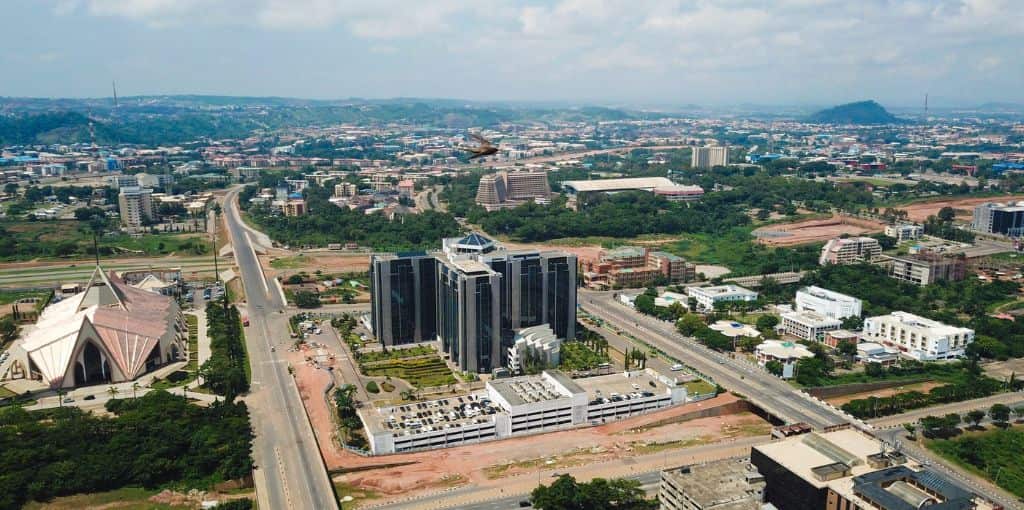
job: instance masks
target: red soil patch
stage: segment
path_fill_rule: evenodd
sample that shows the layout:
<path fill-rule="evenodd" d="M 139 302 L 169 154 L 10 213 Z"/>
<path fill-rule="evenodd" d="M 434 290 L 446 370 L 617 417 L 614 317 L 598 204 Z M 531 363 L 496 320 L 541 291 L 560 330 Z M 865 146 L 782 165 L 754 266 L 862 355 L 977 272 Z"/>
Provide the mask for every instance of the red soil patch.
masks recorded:
<path fill-rule="evenodd" d="M 827 219 L 808 220 L 792 223 L 776 224 L 759 228 L 754 231 L 758 243 L 770 246 L 789 246 L 826 241 L 844 234 L 859 235 L 884 231 L 884 224 L 880 222 L 845 216 L 837 215 Z"/>

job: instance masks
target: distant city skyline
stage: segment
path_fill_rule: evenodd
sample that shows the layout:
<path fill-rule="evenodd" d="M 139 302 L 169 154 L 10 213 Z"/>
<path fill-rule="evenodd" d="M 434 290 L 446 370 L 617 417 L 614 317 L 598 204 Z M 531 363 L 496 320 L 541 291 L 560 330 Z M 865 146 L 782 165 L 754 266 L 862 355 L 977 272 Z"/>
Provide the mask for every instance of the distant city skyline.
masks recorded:
<path fill-rule="evenodd" d="M 37 97 L 109 97 L 114 79 L 122 96 L 180 94 L 293 97 L 318 99 L 416 97 L 495 101 L 548 101 L 599 104 L 696 105 L 828 105 L 874 98 L 887 107 L 921 106 L 925 92 L 934 108 L 1024 101 L 1018 87 L 1024 80 L 1024 65 L 1016 54 L 1024 31 L 1024 12 L 1007 0 L 884 0 L 674 1 L 535 0 L 530 2 L 441 0 L 435 2 L 294 0 L 58 0 L 37 2 L 17 1 L 0 6 L 8 41 L 0 51 L 0 64 L 8 78 L 0 83 L 0 96 Z"/>

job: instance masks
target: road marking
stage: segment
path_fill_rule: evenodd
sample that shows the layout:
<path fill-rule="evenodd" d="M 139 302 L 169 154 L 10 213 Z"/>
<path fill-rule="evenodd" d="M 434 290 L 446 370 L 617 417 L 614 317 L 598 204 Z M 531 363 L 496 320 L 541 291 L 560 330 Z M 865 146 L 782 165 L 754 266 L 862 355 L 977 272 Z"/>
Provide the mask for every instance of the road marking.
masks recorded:
<path fill-rule="evenodd" d="M 284 468 L 284 464 L 279 447 L 275 447 L 274 451 L 276 459 L 286 503 L 288 508 L 292 508 L 293 506 L 292 501 L 290 496 L 290 492 Z"/>

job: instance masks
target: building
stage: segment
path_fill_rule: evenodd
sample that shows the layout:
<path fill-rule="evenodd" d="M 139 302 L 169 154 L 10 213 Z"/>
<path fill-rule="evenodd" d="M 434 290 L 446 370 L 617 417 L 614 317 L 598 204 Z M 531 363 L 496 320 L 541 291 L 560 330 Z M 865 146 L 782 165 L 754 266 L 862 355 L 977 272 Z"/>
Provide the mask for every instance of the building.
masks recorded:
<path fill-rule="evenodd" d="M 661 480 L 658 498 L 661 510 L 762 510 L 765 484 L 764 478 L 750 463 L 749 458 L 730 458 L 722 460 L 700 464 L 689 465 L 661 472 Z"/>
<path fill-rule="evenodd" d="M 140 173 L 135 175 L 138 186 L 145 188 L 158 188 L 166 190 L 175 183 L 173 174 L 154 174 Z"/>
<path fill-rule="evenodd" d="M 889 258 L 890 264 L 889 276 L 898 280 L 922 286 L 934 283 L 938 281 L 962 281 L 966 275 L 966 262 L 963 256 L 952 256 L 931 252 L 921 252 L 916 254 L 901 256 L 894 256 Z"/>
<path fill-rule="evenodd" d="M 843 343 L 848 343 L 857 344 L 859 341 L 859 334 L 855 332 L 843 329 L 838 329 L 826 332 L 823 343 L 832 348 L 836 348 Z"/>
<path fill-rule="evenodd" d="M 303 216 L 308 213 L 305 200 L 300 198 L 291 198 L 284 202 L 282 210 L 283 214 L 290 217 L 299 216 Z"/>
<path fill-rule="evenodd" d="M 127 187 L 136 187 L 140 186 L 138 179 L 135 175 L 111 175 L 104 178 L 110 188 L 119 189 Z"/>
<path fill-rule="evenodd" d="M 697 169 L 709 169 L 718 166 L 728 166 L 728 147 L 714 146 L 707 146 L 705 147 L 697 147 L 693 148 L 691 159 L 691 167 Z"/>
<path fill-rule="evenodd" d="M 585 265 L 584 280 L 587 285 L 597 287 L 627 288 L 645 286 L 655 282 L 678 283 L 692 281 L 696 276 L 696 266 L 675 255 L 664 252 L 651 250 L 650 248 L 622 247 L 600 253 L 598 262 L 588 261 Z"/>
<path fill-rule="evenodd" d="M 613 374 L 574 380 L 558 370 L 545 370 L 541 374 L 488 380 L 484 391 L 463 396 L 375 409 L 366 405 L 358 411 L 363 422 L 372 453 L 376 455 L 448 447 L 537 433 L 563 430 L 591 423 L 607 422 L 647 413 L 687 401 L 686 389 L 681 386 L 668 386 L 659 378 L 645 371 Z"/>
<path fill-rule="evenodd" d="M 809 286 L 800 289 L 796 292 L 795 303 L 795 311 L 800 312 L 808 311 L 814 312 L 833 319 L 843 319 L 849 317 L 860 317 L 862 313 L 862 301 L 857 298 L 815 286 Z"/>
<path fill-rule="evenodd" d="M 878 343 L 899 349 L 901 356 L 921 361 L 928 361 L 959 358 L 964 355 L 967 346 L 974 341 L 975 331 L 968 328 L 952 326 L 906 312 L 897 311 L 886 315 L 866 318 L 861 336 L 866 341 Z"/>
<path fill-rule="evenodd" d="M 398 193 L 400 197 L 412 198 L 415 193 L 415 188 L 414 181 L 409 179 L 399 181 L 397 187 Z"/>
<path fill-rule="evenodd" d="M 548 325 L 542 325 L 525 328 L 517 331 L 512 344 L 508 349 L 507 366 L 512 373 L 522 373 L 528 369 L 530 365 L 544 367 L 557 367 L 560 362 L 560 350 L 562 342 Z"/>
<path fill-rule="evenodd" d="M 759 365 L 764 366 L 769 362 L 776 361 L 782 364 L 783 370 L 781 377 L 787 379 L 794 377 L 796 363 L 802 359 L 814 357 L 814 354 L 808 348 L 800 344 L 793 342 L 778 340 L 766 340 L 755 347 L 755 356 Z"/>
<path fill-rule="evenodd" d="M 476 203 L 489 211 L 512 207 L 531 201 L 543 204 L 548 203 L 551 193 L 546 172 L 540 171 L 515 171 L 511 172 L 499 172 L 482 176 L 479 183 L 476 199 Z"/>
<path fill-rule="evenodd" d="M 923 226 L 910 223 L 898 223 L 898 224 L 886 226 L 884 232 L 886 236 L 894 238 L 899 242 L 919 239 L 923 236 L 924 232 Z"/>
<path fill-rule="evenodd" d="M 345 182 L 334 185 L 334 197 L 341 198 L 349 198 L 354 197 L 358 195 L 358 189 L 356 185 L 352 183 L 346 182 Z"/>
<path fill-rule="evenodd" d="M 121 187 L 119 195 L 119 210 L 122 224 L 127 227 L 141 227 L 146 223 L 155 219 L 154 211 L 152 201 L 152 189 L 137 187 L 139 186 L 131 186 L 127 187 Z"/>
<path fill-rule="evenodd" d="M 517 330 L 547 324 L 558 339 L 575 339 L 575 331 L 577 262 L 575 256 L 563 252 L 526 250 L 510 251 L 481 235 L 472 233 L 464 237 L 444 239 L 441 252 L 376 255 L 371 258 L 371 280 L 372 322 L 374 333 L 385 346 L 436 340 L 445 354 L 463 371 L 486 372 L 505 365 L 508 349 L 512 347 Z"/>
<path fill-rule="evenodd" d="M 675 185 L 655 188 L 653 192 L 656 196 L 662 197 L 669 201 L 684 201 L 686 202 L 699 200 L 704 194 L 704 190 L 700 186 L 694 185 Z"/>
<path fill-rule="evenodd" d="M 5 376 L 40 380 L 53 389 L 130 381 L 170 362 L 187 359 L 187 328 L 175 300 L 169 297 L 130 286 L 113 272 L 107 273 L 97 266 L 84 290 L 46 307 L 34 325 L 27 327 L 22 338 L 11 349 L 13 359 Z"/>
<path fill-rule="evenodd" d="M 819 259 L 819 265 L 838 264 L 847 264 L 859 262 L 870 262 L 881 255 L 882 250 L 878 240 L 868 237 L 852 237 L 848 238 L 838 238 L 829 240 L 822 249 Z"/>
<path fill-rule="evenodd" d="M 634 178 L 618 178 L 608 179 L 563 181 L 561 185 L 564 191 L 571 196 L 584 192 L 591 192 L 612 193 L 628 191 L 645 191 L 653 193 L 657 188 L 671 188 L 677 185 L 669 179 L 664 177 L 638 177 Z"/>
<path fill-rule="evenodd" d="M 899 359 L 899 351 L 874 342 L 861 342 L 856 345 L 856 361 L 863 363 L 876 363 L 883 366 L 888 366 L 895 365 Z"/>
<path fill-rule="evenodd" d="M 972 223 L 972 229 L 979 232 L 1006 235 L 1012 237 L 1020 237 L 1024 230 L 1024 202 L 1006 203 L 984 203 L 975 207 Z"/>
<path fill-rule="evenodd" d="M 765 479 L 765 500 L 777 508 L 789 510 L 916 510 L 927 508 L 938 510 L 967 510 L 993 507 L 937 473 L 918 465 L 911 465 L 902 453 L 886 448 L 879 440 L 848 427 L 824 433 L 812 432 L 793 436 L 752 447 L 750 460 Z"/>
<path fill-rule="evenodd" d="M 718 303 L 739 301 L 744 302 L 756 301 L 758 297 L 758 293 L 736 285 L 727 284 L 729 285 L 712 286 L 708 287 L 687 287 L 687 294 L 696 300 L 698 310 L 705 311 L 712 311 Z"/>
<path fill-rule="evenodd" d="M 811 311 L 796 311 L 781 314 L 781 329 L 787 334 L 794 336 L 803 340 L 820 342 L 824 341 L 826 332 L 840 329 L 842 325 L 842 321 Z"/>

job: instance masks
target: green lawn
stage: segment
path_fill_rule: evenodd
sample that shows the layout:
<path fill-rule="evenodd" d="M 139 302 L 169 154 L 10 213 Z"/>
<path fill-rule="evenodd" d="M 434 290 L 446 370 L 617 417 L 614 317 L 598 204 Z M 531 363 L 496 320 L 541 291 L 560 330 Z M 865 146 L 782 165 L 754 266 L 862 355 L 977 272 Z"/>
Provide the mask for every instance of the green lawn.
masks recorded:
<path fill-rule="evenodd" d="M 987 479 L 1017 496 L 1024 498 L 1024 466 L 1021 462 L 1021 453 L 1024 449 L 1024 426 L 1014 426 L 1004 430 L 993 428 L 983 432 L 968 432 L 956 438 L 944 440 L 926 440 L 925 445 L 943 457 L 967 470 Z"/>
<path fill-rule="evenodd" d="M 311 263 L 312 263 L 312 258 L 302 255 L 298 255 L 296 256 L 276 258 L 270 262 L 271 267 L 278 269 L 296 269 L 301 268 Z"/>
<path fill-rule="evenodd" d="M 392 348 L 387 351 L 377 351 L 361 353 L 359 359 L 360 363 L 369 363 L 386 360 L 391 360 L 402 359 L 435 354 L 436 350 L 432 346 L 426 345 L 421 345 L 409 348 Z"/>
<path fill-rule="evenodd" d="M 4 386 L 0 386 L 0 398 L 9 398 L 17 396 L 17 394 Z"/>
<path fill-rule="evenodd" d="M 68 220 L 60 221 L 13 221 L 0 222 L 0 226 L 9 233 L 17 249 L 13 254 L 3 260 L 65 260 L 69 258 L 91 258 L 92 235 L 80 222 Z M 156 256 L 173 254 L 182 255 L 203 255 L 209 253 L 210 247 L 203 234 L 191 233 L 158 233 L 134 237 L 127 235 L 103 236 L 98 240 L 102 252 L 106 251 L 105 257 L 115 256 Z"/>
<path fill-rule="evenodd" d="M 0 290 L 0 305 L 13 303 L 21 299 L 33 297 L 44 298 L 51 292 L 49 291 L 22 291 Z"/>
<path fill-rule="evenodd" d="M 711 393 L 715 393 L 717 387 L 702 380 L 688 382 L 683 384 L 689 395 L 702 395 Z"/>
<path fill-rule="evenodd" d="M 188 341 L 189 357 L 188 362 L 184 370 L 178 370 L 169 374 L 167 378 L 156 381 L 149 387 L 156 389 L 167 389 L 182 386 L 190 383 L 194 380 L 198 366 L 198 317 L 187 313 L 185 317 L 189 333 Z"/>
<path fill-rule="evenodd" d="M 560 355 L 560 368 L 566 370 L 589 370 L 595 368 L 602 363 L 610 362 L 607 355 L 596 352 L 586 345 L 581 342 L 567 342 L 562 345 Z"/>
<path fill-rule="evenodd" d="M 731 270 L 729 276 L 736 276 L 806 269 L 817 267 L 821 244 L 810 244 L 792 248 L 784 247 L 772 248 L 757 244 L 752 234 L 753 226 L 733 227 L 724 234 L 687 234 L 684 239 L 665 245 L 664 250 L 682 257 L 691 262 L 709 264 L 724 265 Z"/>
<path fill-rule="evenodd" d="M 360 367 L 364 374 L 371 376 L 389 376 L 404 380 L 414 387 L 422 387 L 441 386 L 456 383 L 456 379 L 449 368 L 440 357 L 435 356 L 427 358 L 398 359 L 369 363 L 360 362 Z"/>

